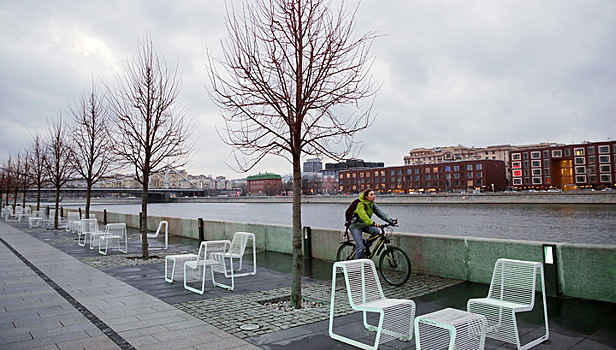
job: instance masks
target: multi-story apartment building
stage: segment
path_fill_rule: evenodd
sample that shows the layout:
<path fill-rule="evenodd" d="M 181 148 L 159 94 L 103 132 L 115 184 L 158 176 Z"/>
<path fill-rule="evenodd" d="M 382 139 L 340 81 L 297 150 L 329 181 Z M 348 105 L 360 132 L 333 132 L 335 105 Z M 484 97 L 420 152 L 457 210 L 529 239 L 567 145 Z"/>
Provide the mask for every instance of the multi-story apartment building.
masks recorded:
<path fill-rule="evenodd" d="M 359 192 L 369 188 L 379 192 L 400 193 L 444 191 L 488 190 L 493 191 L 502 191 L 508 186 L 505 174 L 505 164 L 502 160 L 480 159 L 478 160 L 471 160 L 437 163 L 439 164 L 408 165 L 391 167 L 343 170 L 339 172 L 339 186 L 341 192 Z"/>
<path fill-rule="evenodd" d="M 511 174 L 511 184 L 516 190 L 533 189 L 543 189 L 557 188 L 563 190 L 569 190 L 591 188 L 595 189 L 614 188 L 616 179 L 616 141 L 607 141 L 603 142 L 590 142 L 578 144 L 528 148 L 510 152 Z"/>
<path fill-rule="evenodd" d="M 303 172 L 306 173 L 319 173 L 322 171 L 323 165 L 321 159 L 317 158 L 313 158 L 311 159 L 307 159 L 303 164 Z"/>

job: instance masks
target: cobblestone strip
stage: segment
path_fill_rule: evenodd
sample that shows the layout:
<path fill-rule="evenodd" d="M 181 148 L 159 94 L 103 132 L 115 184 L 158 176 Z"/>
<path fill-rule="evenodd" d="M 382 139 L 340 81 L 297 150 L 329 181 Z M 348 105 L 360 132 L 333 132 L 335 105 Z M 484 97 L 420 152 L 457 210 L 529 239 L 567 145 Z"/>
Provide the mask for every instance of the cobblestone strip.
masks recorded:
<path fill-rule="evenodd" d="M 177 308 L 209 323 L 216 327 L 241 338 L 246 338 L 270 333 L 294 327 L 328 319 L 331 295 L 331 281 L 324 281 L 302 285 L 302 294 L 304 299 L 316 302 L 312 307 L 295 310 L 285 310 L 265 305 L 267 302 L 290 298 L 290 288 L 282 288 L 245 294 L 240 299 L 236 296 L 174 304 Z M 462 281 L 429 276 L 412 274 L 411 280 L 401 287 L 395 287 L 388 285 L 383 285 L 385 297 L 410 299 L 448 287 L 455 285 Z M 336 296 L 341 295 L 340 299 L 336 298 L 337 307 L 335 311 L 335 316 L 341 316 L 350 314 L 354 312 L 348 303 L 344 287 L 343 283 L 337 283 Z M 256 324 L 260 327 L 252 332 L 243 330 L 239 327 L 245 324 Z"/>

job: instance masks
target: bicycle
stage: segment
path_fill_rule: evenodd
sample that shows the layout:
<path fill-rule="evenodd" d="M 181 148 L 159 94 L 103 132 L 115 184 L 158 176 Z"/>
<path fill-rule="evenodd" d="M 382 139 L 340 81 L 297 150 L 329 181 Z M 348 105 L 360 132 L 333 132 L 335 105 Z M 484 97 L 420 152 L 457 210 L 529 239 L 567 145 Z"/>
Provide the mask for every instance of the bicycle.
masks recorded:
<path fill-rule="evenodd" d="M 401 286 L 409 279 L 411 272 L 411 262 L 407 254 L 401 249 L 391 245 L 390 237 L 393 231 L 392 227 L 396 225 L 384 224 L 380 225 L 381 233 L 375 235 L 368 239 L 371 242 L 372 250 L 366 252 L 365 258 L 371 259 L 376 256 L 380 255 L 378 268 L 381 275 L 385 281 L 391 285 L 397 286 Z M 337 261 L 351 260 L 355 259 L 355 244 L 352 242 L 347 230 L 345 233 L 346 241 L 342 241 L 337 253 Z M 390 228 L 386 233 L 385 228 Z"/>

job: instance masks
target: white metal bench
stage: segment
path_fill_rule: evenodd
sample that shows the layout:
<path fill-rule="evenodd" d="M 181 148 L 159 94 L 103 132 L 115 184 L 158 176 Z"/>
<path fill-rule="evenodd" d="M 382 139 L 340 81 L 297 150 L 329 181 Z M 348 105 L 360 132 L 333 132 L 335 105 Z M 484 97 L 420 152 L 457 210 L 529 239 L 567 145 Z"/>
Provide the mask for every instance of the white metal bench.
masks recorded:
<path fill-rule="evenodd" d="M 168 249 L 168 222 L 163 220 L 164 221 L 160 221 L 155 234 L 147 234 L 147 238 L 151 238 L 156 239 L 159 235 L 162 227 L 164 224 L 165 241 L 165 245 L 163 249 Z M 150 248 L 150 250 L 160 249 L 159 250 L 162 248 Z"/>
<path fill-rule="evenodd" d="M 487 321 L 483 315 L 475 314 L 468 312 L 451 308 L 447 308 L 442 310 L 415 317 L 415 332 L 416 350 L 426 349 L 427 350 L 441 349 L 454 350 L 458 349 L 471 350 L 483 350 L 485 345 L 485 341 Z"/>
<path fill-rule="evenodd" d="M 368 259 L 355 260 L 338 262 L 334 263 L 332 274 L 332 285 L 329 324 L 329 334 L 331 338 L 344 342 L 363 349 L 377 349 L 379 344 L 397 338 L 403 341 L 411 341 L 413 334 L 413 324 L 415 316 L 415 304 L 412 300 L 400 299 L 389 299 L 385 298 L 373 261 Z M 334 332 L 334 317 L 336 306 L 336 282 L 338 270 L 342 271 L 344 278 L 349 303 L 352 308 L 363 313 L 363 322 L 366 329 L 376 332 L 374 343 L 368 344 L 355 340 Z M 379 317 L 376 325 L 369 325 L 367 313 L 377 313 Z"/>
<path fill-rule="evenodd" d="M 467 304 L 467 311 L 484 315 L 488 323 L 486 336 L 495 339 L 516 345 L 518 349 L 523 350 L 531 348 L 549 339 L 549 330 L 544 278 L 542 263 L 507 259 L 498 259 L 495 266 L 487 298 L 470 299 Z M 516 313 L 527 312 L 534 310 L 538 278 L 542 295 L 545 326 L 545 334 L 523 345 L 520 340 L 520 336 L 517 324 Z"/>

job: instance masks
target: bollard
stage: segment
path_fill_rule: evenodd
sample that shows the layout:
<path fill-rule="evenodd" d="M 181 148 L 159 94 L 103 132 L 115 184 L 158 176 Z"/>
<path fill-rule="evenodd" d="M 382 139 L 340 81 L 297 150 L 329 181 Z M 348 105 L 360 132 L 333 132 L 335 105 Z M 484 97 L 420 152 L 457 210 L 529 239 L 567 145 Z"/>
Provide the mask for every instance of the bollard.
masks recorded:
<path fill-rule="evenodd" d="M 60 217 L 64 217 L 63 208 L 64 207 L 60 207 Z"/>
<path fill-rule="evenodd" d="M 204 223 L 203 218 L 198 218 L 198 222 L 199 238 L 199 242 L 203 242 L 205 240 L 204 235 Z"/>
<path fill-rule="evenodd" d="M 48 205 L 46 208 L 46 215 L 49 216 L 50 212 L 50 208 Z"/>
<path fill-rule="evenodd" d="M 142 232 L 142 212 L 139 212 L 139 232 Z"/>
<path fill-rule="evenodd" d="M 106 227 L 107 223 L 107 212 L 105 208 L 103 212 L 104 216 L 104 224 Z"/>
<path fill-rule="evenodd" d="M 311 248 L 311 227 L 307 226 L 303 228 L 303 254 L 305 259 L 312 259 Z"/>
<path fill-rule="evenodd" d="M 80 207 L 78 208 L 79 214 L 80 221 L 82 218 L 82 211 Z"/>

